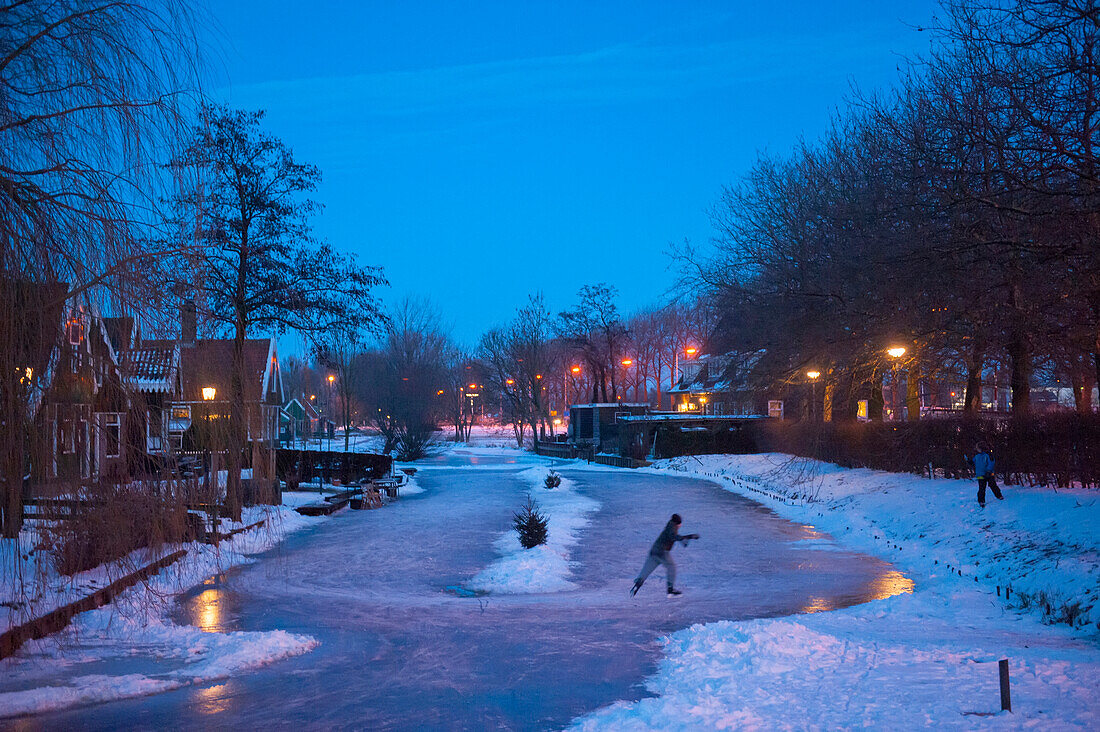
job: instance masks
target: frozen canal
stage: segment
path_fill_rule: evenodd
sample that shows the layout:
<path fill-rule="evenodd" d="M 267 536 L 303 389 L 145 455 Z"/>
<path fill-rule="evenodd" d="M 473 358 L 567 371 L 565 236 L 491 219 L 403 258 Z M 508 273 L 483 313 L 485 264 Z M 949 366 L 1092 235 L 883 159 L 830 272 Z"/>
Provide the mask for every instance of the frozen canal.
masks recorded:
<path fill-rule="evenodd" d="M 758 505 L 702 481 L 621 471 L 560 468 L 584 493 L 602 503 L 573 550 L 575 591 L 540 595 L 457 597 L 445 588 L 463 583 L 496 559 L 492 540 L 506 530 L 528 487 L 516 474 L 535 463 L 531 457 L 490 458 L 456 454 L 425 464 L 416 478 L 426 491 L 379 511 L 344 511 L 315 528 L 295 535 L 261 562 L 228 575 L 218 585 L 193 594 L 181 608 L 182 618 L 205 629 L 285 630 L 312 635 L 321 642 L 314 651 L 217 683 L 22 720 L 21 728 L 195 728 L 545 729 L 562 727 L 576 717 L 620 699 L 636 699 L 647 694 L 641 684 L 660 658 L 658 636 L 697 622 L 775 616 L 832 609 L 894 594 L 909 583 L 888 565 L 869 557 L 840 550 L 812 528 L 786 522 Z M 633 600 L 627 592 L 651 542 L 673 511 L 684 515 L 683 533 L 699 532 L 703 540 L 674 549 L 684 596 L 666 599 L 661 568 Z"/>

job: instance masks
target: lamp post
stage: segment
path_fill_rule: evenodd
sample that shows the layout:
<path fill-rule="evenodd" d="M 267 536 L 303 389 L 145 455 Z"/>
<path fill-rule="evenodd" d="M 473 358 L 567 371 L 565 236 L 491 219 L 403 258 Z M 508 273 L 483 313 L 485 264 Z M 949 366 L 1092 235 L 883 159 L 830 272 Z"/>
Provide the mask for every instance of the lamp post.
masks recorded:
<path fill-rule="evenodd" d="M 893 359 L 892 366 L 892 401 L 893 416 L 894 420 L 898 421 L 901 415 L 901 411 L 898 407 L 898 361 L 908 350 L 903 346 L 895 346 L 887 349 L 887 354 Z"/>
<path fill-rule="evenodd" d="M 210 423 L 210 410 L 212 403 L 216 397 L 216 387 L 208 386 L 201 389 L 202 398 L 206 405 L 205 413 L 206 430 L 207 434 L 203 437 L 203 469 L 207 485 L 206 488 L 208 493 L 210 490 L 210 477 L 212 470 L 209 445 L 211 428 Z"/>
<path fill-rule="evenodd" d="M 581 368 L 579 365 L 575 365 L 570 368 L 569 382 L 572 394 L 575 396 L 577 390 L 576 387 L 576 380 L 581 372 Z M 571 397 L 568 393 L 566 396 L 566 407 L 568 410 Z"/>
<path fill-rule="evenodd" d="M 628 370 L 633 364 L 633 360 L 630 358 L 621 359 L 621 364 L 623 367 L 623 385 L 624 397 L 629 398 L 627 391 L 628 377 Z"/>
<path fill-rule="evenodd" d="M 816 383 L 821 374 L 816 370 L 811 370 L 806 372 L 806 376 L 811 380 L 812 387 L 811 410 L 811 417 L 814 421 L 818 421 L 817 416 L 818 409 L 816 399 Z"/>

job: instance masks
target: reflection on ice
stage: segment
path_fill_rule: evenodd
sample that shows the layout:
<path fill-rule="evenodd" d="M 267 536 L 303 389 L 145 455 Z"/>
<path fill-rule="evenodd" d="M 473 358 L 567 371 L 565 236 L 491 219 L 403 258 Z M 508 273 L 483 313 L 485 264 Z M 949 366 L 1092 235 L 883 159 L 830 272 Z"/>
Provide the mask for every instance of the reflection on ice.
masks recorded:
<path fill-rule="evenodd" d="M 222 632 L 235 629 L 228 626 L 229 618 L 226 612 L 226 604 L 228 599 L 222 587 L 225 575 L 217 575 L 204 581 L 199 592 L 184 602 L 182 607 L 185 620 L 205 632 Z"/>
<path fill-rule="evenodd" d="M 891 570 L 878 575 L 873 581 L 871 594 L 867 597 L 866 601 L 886 599 L 901 594 L 911 594 L 914 589 L 914 582 L 899 571 Z"/>
<path fill-rule="evenodd" d="M 197 709 L 200 714 L 209 715 L 221 714 L 229 710 L 231 706 L 228 691 L 230 687 L 229 682 L 199 689 L 197 693 Z"/>
<path fill-rule="evenodd" d="M 832 610 L 836 607 L 834 603 L 827 599 L 822 597 L 810 597 L 808 603 L 798 612 L 807 614 L 811 613 L 824 612 Z"/>
<path fill-rule="evenodd" d="M 913 592 L 915 586 L 912 580 L 896 570 L 884 571 L 872 578 L 865 591 L 853 596 L 840 598 L 830 598 L 815 596 L 809 598 L 806 603 L 798 612 L 806 614 L 825 612 L 862 603 L 886 599 L 901 594 L 909 594 Z"/>

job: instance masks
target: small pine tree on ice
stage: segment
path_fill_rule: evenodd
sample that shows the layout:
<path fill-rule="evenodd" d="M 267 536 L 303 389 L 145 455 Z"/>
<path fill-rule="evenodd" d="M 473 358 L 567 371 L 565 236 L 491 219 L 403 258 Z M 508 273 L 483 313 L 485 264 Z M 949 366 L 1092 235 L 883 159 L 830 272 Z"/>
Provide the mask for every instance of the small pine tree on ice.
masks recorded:
<path fill-rule="evenodd" d="M 548 534 L 548 520 L 546 516 L 540 513 L 538 503 L 528 494 L 527 501 L 521 509 L 513 515 L 513 523 L 521 544 L 526 550 L 547 542 Z"/>
<path fill-rule="evenodd" d="M 561 484 L 561 476 L 551 469 L 545 479 L 544 484 L 546 489 L 553 489 L 557 487 Z"/>

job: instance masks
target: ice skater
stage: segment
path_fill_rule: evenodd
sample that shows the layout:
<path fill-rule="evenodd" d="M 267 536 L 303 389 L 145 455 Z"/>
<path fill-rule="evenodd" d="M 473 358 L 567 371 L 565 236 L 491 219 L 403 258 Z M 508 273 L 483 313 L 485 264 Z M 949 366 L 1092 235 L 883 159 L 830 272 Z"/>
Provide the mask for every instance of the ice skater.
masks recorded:
<path fill-rule="evenodd" d="M 998 500 L 1003 500 L 1002 494 L 996 482 L 994 474 L 995 466 L 995 461 L 987 447 L 979 443 L 972 461 L 974 472 L 978 485 L 977 500 L 981 508 L 985 508 L 985 498 L 987 485 Z"/>
<path fill-rule="evenodd" d="M 686 545 L 688 540 L 700 538 L 698 534 L 681 535 L 678 533 L 682 520 L 679 514 L 673 514 L 661 533 L 651 547 L 645 562 L 630 592 L 631 597 L 636 594 L 650 574 L 660 565 L 665 565 L 667 584 L 667 591 L 669 598 L 682 594 L 679 590 L 675 589 L 675 578 L 676 572 L 675 565 L 669 555 L 675 541 L 681 541 Z"/>

